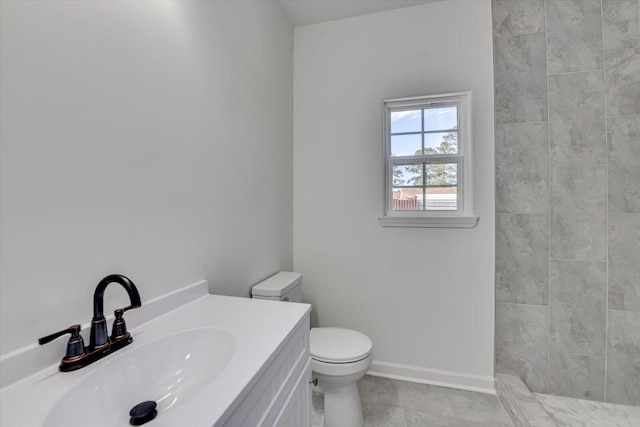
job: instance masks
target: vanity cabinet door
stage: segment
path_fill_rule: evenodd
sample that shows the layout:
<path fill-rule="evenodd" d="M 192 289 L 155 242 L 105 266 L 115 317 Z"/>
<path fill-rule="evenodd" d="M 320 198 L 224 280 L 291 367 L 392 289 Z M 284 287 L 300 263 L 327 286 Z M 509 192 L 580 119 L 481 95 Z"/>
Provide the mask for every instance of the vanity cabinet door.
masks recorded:
<path fill-rule="evenodd" d="M 311 423 L 311 374 L 310 359 L 309 359 L 286 400 L 275 420 L 273 426 L 280 427 L 309 427 Z"/>

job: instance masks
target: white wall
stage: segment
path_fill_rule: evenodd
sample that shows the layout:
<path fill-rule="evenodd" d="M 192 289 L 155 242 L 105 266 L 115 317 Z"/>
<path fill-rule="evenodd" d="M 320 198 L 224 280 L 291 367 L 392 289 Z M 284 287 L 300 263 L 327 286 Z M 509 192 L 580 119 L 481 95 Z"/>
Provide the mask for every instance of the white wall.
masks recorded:
<path fill-rule="evenodd" d="M 491 6 L 489 0 L 453 0 L 296 28 L 294 46 L 294 269 L 304 275 L 303 297 L 314 306 L 313 320 L 319 325 L 353 327 L 369 335 L 374 343 L 375 361 L 371 372 L 412 378 L 419 381 L 446 383 L 460 387 L 490 390 L 493 386 L 494 260 L 494 177 Z M 420 229 L 382 228 L 376 219 L 382 215 L 382 98 L 444 93 L 471 89 L 473 94 L 473 137 L 476 214 L 481 218 L 475 229 Z"/>
<path fill-rule="evenodd" d="M 238 1 L 15 2 L 2 0 L 1 14 L 1 265 L 1 353 L 5 353 L 72 324 L 88 322 L 92 314 L 92 295 L 96 284 L 104 275 L 117 272 L 129 276 L 139 287 L 143 301 L 207 277 L 213 292 L 248 296 L 252 284 L 279 270 L 292 268 L 292 74 L 293 30 L 278 2 Z M 123 289 L 108 288 L 105 309 L 109 311 L 127 302 Z"/>

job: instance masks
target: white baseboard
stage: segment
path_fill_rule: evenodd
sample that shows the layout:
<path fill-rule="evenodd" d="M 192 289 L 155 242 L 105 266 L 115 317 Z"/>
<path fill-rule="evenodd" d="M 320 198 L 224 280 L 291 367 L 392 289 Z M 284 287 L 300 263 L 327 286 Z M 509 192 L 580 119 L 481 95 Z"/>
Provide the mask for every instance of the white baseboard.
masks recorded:
<path fill-rule="evenodd" d="M 438 386 L 465 390 L 496 395 L 494 376 L 480 376 L 413 366 L 379 361 L 374 360 L 371 367 L 367 373 L 369 375 Z"/>

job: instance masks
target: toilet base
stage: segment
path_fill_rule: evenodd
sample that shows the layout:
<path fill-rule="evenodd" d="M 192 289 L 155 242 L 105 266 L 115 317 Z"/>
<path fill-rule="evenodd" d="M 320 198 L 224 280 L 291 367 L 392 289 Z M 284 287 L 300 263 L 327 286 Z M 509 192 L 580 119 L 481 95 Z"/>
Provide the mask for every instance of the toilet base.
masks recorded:
<path fill-rule="evenodd" d="M 364 424 L 364 420 L 361 401 L 357 382 L 340 387 L 328 387 L 324 389 L 324 427 L 362 427 Z"/>
<path fill-rule="evenodd" d="M 311 427 L 324 427 L 324 411 L 319 409 L 314 408 L 312 412 L 311 421 Z"/>
<path fill-rule="evenodd" d="M 313 387 L 312 394 L 312 402 L 313 408 L 319 410 L 324 411 L 324 393 L 317 385 Z"/>

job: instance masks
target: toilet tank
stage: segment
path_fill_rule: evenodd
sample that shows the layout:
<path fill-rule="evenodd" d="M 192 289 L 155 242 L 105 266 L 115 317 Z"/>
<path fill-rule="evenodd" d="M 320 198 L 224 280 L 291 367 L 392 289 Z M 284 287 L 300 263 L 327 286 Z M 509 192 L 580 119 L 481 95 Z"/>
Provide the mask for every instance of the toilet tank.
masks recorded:
<path fill-rule="evenodd" d="M 252 288 L 252 298 L 296 302 L 302 302 L 301 293 L 301 283 L 302 277 L 300 273 L 283 271 L 278 273 L 259 283 Z"/>

